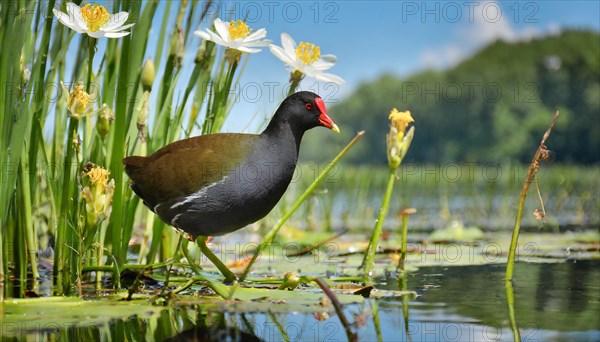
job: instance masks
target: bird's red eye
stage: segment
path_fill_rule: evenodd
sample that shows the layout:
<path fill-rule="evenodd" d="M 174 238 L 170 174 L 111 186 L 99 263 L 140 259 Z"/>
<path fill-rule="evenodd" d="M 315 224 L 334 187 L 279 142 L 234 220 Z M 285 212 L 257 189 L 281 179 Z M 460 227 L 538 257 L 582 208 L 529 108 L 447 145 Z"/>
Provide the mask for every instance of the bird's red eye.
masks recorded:
<path fill-rule="evenodd" d="M 311 103 L 306 103 L 305 106 L 308 111 L 312 111 L 313 107 Z"/>

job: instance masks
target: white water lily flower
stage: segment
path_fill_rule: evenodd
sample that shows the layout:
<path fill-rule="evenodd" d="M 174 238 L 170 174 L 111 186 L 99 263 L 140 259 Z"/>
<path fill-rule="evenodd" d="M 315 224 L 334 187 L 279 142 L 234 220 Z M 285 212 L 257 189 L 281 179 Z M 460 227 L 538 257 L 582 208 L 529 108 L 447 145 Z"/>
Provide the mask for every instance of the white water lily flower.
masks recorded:
<path fill-rule="evenodd" d="M 109 14 L 104 6 L 96 4 L 87 4 L 81 7 L 73 3 L 66 4 L 68 14 L 53 8 L 53 13 L 61 23 L 79 33 L 84 33 L 94 38 L 99 38 L 103 37 L 112 38 L 118 38 L 128 35 L 130 32 L 124 30 L 133 26 L 134 24 L 123 25 L 128 18 L 129 13 L 125 12 L 119 12 L 115 14 Z"/>
<path fill-rule="evenodd" d="M 336 62 L 336 56 L 331 54 L 321 55 L 319 47 L 313 44 L 305 42 L 301 42 L 298 46 L 295 41 L 286 33 L 282 33 L 281 36 L 282 47 L 271 44 L 269 48 L 274 55 L 288 65 L 292 72 L 298 71 L 320 81 L 337 83 L 342 85 L 345 81 L 339 76 L 323 72 L 334 66 Z"/>
<path fill-rule="evenodd" d="M 214 21 L 215 32 L 207 28 L 203 31 L 200 30 L 194 31 L 194 34 L 206 40 L 212 41 L 217 44 L 233 49 L 248 53 L 255 53 L 260 52 L 262 47 L 268 46 L 271 42 L 270 40 L 264 40 L 267 34 L 266 29 L 262 28 L 252 33 L 251 30 L 244 21 L 238 20 L 236 21 L 224 22 L 218 18 Z"/>

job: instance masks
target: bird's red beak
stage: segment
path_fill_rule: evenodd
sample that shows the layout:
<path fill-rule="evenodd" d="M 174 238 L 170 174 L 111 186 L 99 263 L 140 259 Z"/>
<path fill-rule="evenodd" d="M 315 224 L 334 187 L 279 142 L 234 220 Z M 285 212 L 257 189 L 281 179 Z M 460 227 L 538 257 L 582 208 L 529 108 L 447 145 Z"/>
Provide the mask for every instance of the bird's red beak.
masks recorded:
<path fill-rule="evenodd" d="M 338 127 L 333 121 L 327 114 L 324 102 L 320 97 L 316 97 L 318 98 L 315 98 L 315 102 L 321 114 L 318 118 L 319 123 L 323 126 L 332 130 L 337 133 L 341 133 Z"/>

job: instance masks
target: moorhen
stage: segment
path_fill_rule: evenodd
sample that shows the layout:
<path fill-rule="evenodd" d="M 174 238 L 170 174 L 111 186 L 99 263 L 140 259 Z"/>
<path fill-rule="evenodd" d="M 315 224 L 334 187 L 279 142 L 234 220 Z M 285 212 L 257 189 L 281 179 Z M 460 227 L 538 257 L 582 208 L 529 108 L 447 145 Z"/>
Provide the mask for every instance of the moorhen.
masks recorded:
<path fill-rule="evenodd" d="M 131 180 L 131 188 L 160 219 L 188 235 L 187 239 L 194 239 L 200 236 L 214 236 L 229 233 L 257 221 L 267 215 L 278 202 L 291 182 L 297 161 L 301 140 L 305 131 L 318 126 L 323 126 L 339 133 L 339 129 L 326 113 L 324 102 L 316 93 L 301 91 L 286 98 L 278 108 L 267 128 L 260 134 L 221 133 L 204 135 L 175 142 L 160 149 L 149 157 L 131 156 L 124 158 L 125 170 Z"/>

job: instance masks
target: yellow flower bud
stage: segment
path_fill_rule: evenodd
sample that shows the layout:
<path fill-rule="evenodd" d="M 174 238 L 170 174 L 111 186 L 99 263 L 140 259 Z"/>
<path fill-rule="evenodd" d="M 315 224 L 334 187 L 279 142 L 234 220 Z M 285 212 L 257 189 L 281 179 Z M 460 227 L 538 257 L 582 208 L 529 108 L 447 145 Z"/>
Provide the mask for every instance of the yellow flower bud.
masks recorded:
<path fill-rule="evenodd" d="M 72 91 L 69 93 L 63 82 L 61 81 L 61 86 L 66 95 L 67 103 L 67 107 L 72 118 L 80 119 L 89 114 L 93 105 L 94 98 L 84 90 L 84 86 L 82 82 L 77 82 L 73 87 Z"/>
<path fill-rule="evenodd" d="M 202 40 L 202 41 L 197 51 L 194 62 L 196 64 L 200 63 L 201 61 L 205 59 L 207 52 L 207 46 L 206 40 Z"/>
<path fill-rule="evenodd" d="M 139 113 L 136 121 L 136 125 L 138 130 L 138 136 L 142 142 L 144 142 L 146 137 L 145 132 L 145 130 L 147 123 L 149 111 L 149 95 L 151 95 L 147 92 L 144 92 L 144 97 L 141 109 Z"/>
<path fill-rule="evenodd" d="M 104 220 L 109 216 L 112 202 L 112 198 L 114 194 L 114 179 L 109 181 L 109 171 L 92 163 L 88 163 L 84 168 L 83 173 L 83 178 L 87 185 L 83 188 L 82 195 L 86 203 L 86 215 L 88 224 L 92 224 Z"/>
<path fill-rule="evenodd" d="M 399 112 L 395 107 L 391 112 L 388 117 L 392 124 L 392 125 L 396 127 L 398 131 L 398 134 L 404 134 L 409 124 L 415 122 L 411 115 L 410 111 Z"/>
<path fill-rule="evenodd" d="M 170 47 L 169 57 L 173 58 L 174 67 L 179 68 L 183 59 L 184 51 L 184 41 L 183 32 L 181 29 L 177 29 L 171 36 Z"/>
<path fill-rule="evenodd" d="M 109 171 L 98 166 L 94 166 L 86 175 L 89 179 L 91 183 L 95 188 L 100 190 L 100 193 L 104 191 L 108 182 Z"/>
<path fill-rule="evenodd" d="M 155 79 L 155 67 L 153 62 L 152 59 L 147 59 L 144 64 L 142 68 L 141 76 L 141 80 L 142 86 L 144 91 L 150 91 L 152 87 L 152 85 Z"/>
<path fill-rule="evenodd" d="M 83 84 L 77 83 L 70 94 L 70 101 L 68 104 L 70 108 L 72 108 L 75 113 L 80 115 L 84 113 L 87 108 L 89 104 L 89 94 L 84 91 Z"/>
<path fill-rule="evenodd" d="M 96 124 L 96 128 L 99 135 L 103 138 L 108 134 L 112 121 L 114 121 L 114 116 L 112 111 L 105 103 L 99 113 L 98 120 Z"/>
<path fill-rule="evenodd" d="M 300 282 L 300 277 L 296 274 L 292 272 L 286 272 L 284 275 L 283 283 L 280 285 L 278 289 L 282 290 L 284 289 L 288 289 L 292 290 L 299 286 Z"/>
<path fill-rule="evenodd" d="M 22 53 L 20 59 L 21 84 L 21 86 L 23 86 L 27 84 L 29 80 L 31 72 L 30 71 L 26 66 L 24 61 L 24 57 Z"/>
<path fill-rule="evenodd" d="M 391 168 L 395 169 L 399 166 L 407 152 L 413 139 L 414 131 L 414 127 L 412 127 L 405 136 L 406 129 L 410 123 L 415 122 L 409 111 L 403 112 L 399 112 L 394 108 L 389 115 L 389 119 L 391 122 L 390 131 L 387 136 L 387 149 L 388 163 Z"/>

